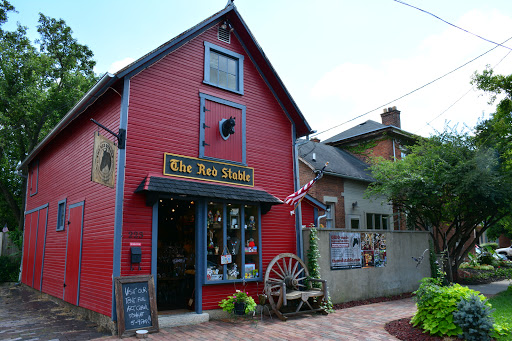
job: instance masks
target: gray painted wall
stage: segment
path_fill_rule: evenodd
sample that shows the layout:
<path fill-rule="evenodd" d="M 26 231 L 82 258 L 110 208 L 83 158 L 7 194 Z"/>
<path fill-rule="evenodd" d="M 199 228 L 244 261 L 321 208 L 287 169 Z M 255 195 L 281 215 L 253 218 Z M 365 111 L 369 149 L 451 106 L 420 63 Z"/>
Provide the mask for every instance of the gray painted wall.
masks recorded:
<path fill-rule="evenodd" d="M 346 228 L 350 229 L 350 219 L 353 217 L 359 217 L 360 221 L 360 225 L 363 229 L 367 226 L 366 213 L 382 214 L 389 215 L 390 219 L 389 224 L 390 229 L 393 225 L 393 209 L 387 200 L 383 197 L 378 198 L 374 197 L 370 199 L 364 198 L 364 194 L 369 184 L 365 182 L 344 179 L 344 191 L 341 195 L 344 197 L 345 211 L 345 224 Z M 351 205 L 356 202 L 358 202 L 356 206 Z"/>
<path fill-rule="evenodd" d="M 428 252 L 420 265 L 416 267 L 417 263 L 412 258 L 421 256 L 424 250 L 429 248 L 429 236 L 427 232 L 400 231 L 388 232 L 377 231 L 386 235 L 387 263 L 385 267 L 379 268 L 365 268 L 341 270 L 330 270 L 330 257 L 329 232 L 338 232 L 343 231 L 356 232 L 337 229 L 319 229 L 319 248 L 321 252 L 320 265 L 322 279 L 326 279 L 330 296 L 333 303 L 338 303 L 397 294 L 415 291 L 419 286 L 419 280 L 431 276 Z M 303 229 L 305 255 L 309 247 L 309 229 Z M 363 230 L 358 232 L 376 232 L 371 230 Z"/>

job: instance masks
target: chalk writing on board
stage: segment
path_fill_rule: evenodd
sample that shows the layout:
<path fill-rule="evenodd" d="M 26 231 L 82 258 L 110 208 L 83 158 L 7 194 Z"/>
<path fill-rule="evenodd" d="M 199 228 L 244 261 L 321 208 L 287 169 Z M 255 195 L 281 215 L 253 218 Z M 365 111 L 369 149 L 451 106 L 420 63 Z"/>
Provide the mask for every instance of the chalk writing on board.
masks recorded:
<path fill-rule="evenodd" d="M 145 329 L 151 332 L 158 332 L 158 316 L 157 312 L 153 276 L 149 275 L 142 275 L 138 276 L 115 277 L 115 290 L 117 317 L 117 322 L 118 332 L 120 336 L 134 335 L 137 329 Z"/>
<path fill-rule="evenodd" d="M 126 329 L 130 329 L 150 326 L 152 325 L 151 312 L 149 301 L 149 295 L 147 283 L 127 283 L 123 285 L 123 294 L 125 314 L 125 323 Z"/>

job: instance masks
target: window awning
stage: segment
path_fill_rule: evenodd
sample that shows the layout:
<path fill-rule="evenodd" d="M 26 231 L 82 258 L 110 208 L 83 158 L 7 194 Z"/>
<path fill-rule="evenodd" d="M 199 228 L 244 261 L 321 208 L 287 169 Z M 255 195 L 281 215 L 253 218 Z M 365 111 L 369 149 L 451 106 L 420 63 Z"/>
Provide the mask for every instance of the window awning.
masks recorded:
<path fill-rule="evenodd" d="M 188 181 L 165 177 L 151 176 L 147 176 L 134 192 L 147 192 L 147 204 L 152 205 L 158 198 L 150 193 L 167 193 L 177 195 L 183 195 L 195 197 L 200 197 L 212 199 L 234 200 L 248 202 L 255 202 L 263 204 L 270 209 L 270 206 L 284 203 L 280 199 L 263 190 L 251 188 L 246 188 L 222 185 L 212 184 L 194 181 Z"/>

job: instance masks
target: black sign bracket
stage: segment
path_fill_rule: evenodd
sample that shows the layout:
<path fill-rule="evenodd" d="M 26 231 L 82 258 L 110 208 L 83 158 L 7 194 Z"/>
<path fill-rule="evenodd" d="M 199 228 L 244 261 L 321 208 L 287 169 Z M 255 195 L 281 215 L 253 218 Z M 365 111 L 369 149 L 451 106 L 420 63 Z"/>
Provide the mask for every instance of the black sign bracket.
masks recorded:
<path fill-rule="evenodd" d="M 90 120 L 97 125 L 111 134 L 118 139 L 118 148 L 123 149 L 125 149 L 126 137 L 126 129 L 124 129 L 120 128 L 118 133 L 117 134 L 100 123 L 95 120 L 91 118 Z"/>

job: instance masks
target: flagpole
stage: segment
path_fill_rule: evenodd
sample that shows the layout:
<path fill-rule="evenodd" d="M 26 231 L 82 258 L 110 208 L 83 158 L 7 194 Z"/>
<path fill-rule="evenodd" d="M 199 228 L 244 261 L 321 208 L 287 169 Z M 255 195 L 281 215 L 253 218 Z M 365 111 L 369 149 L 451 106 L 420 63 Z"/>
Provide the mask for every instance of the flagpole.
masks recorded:
<path fill-rule="evenodd" d="M 303 195 L 295 205 L 293 210 L 291 212 L 290 210 L 290 215 L 293 215 L 298 206 L 305 197 L 307 195 Z M 323 173 L 325 169 L 329 163 L 330 162 L 326 162 L 322 169 L 320 171 L 317 176 L 319 176 L 321 177 L 316 180 L 319 180 L 323 175 Z"/>

